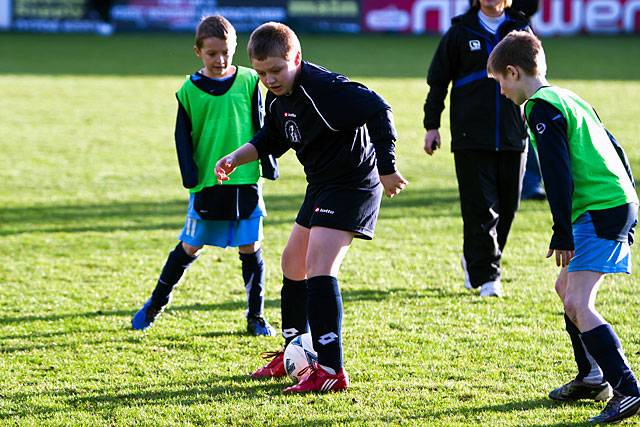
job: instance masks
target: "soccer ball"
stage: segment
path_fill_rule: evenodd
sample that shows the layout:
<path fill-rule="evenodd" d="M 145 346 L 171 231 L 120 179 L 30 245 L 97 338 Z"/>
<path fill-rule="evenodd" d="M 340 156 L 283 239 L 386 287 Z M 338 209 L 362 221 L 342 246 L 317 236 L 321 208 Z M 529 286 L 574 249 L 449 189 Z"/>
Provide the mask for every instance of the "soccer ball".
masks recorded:
<path fill-rule="evenodd" d="M 295 382 L 297 382 L 302 379 L 300 372 L 314 361 L 317 361 L 317 354 L 314 350 L 311 335 L 309 332 L 295 337 L 287 346 L 284 352 L 284 363 L 285 369 L 289 377 Z"/>

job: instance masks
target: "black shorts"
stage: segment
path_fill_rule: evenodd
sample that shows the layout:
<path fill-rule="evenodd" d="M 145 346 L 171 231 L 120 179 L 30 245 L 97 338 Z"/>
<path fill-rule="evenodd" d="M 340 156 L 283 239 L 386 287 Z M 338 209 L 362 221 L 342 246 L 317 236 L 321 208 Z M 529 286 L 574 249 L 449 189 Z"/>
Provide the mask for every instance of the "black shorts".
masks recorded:
<path fill-rule="evenodd" d="M 383 191 L 382 185 L 378 184 L 370 188 L 350 188 L 319 186 L 308 185 L 305 197 L 296 219 L 296 223 L 306 228 L 318 226 L 347 231 L 354 232 L 356 238 L 371 240 L 374 234 Z"/>

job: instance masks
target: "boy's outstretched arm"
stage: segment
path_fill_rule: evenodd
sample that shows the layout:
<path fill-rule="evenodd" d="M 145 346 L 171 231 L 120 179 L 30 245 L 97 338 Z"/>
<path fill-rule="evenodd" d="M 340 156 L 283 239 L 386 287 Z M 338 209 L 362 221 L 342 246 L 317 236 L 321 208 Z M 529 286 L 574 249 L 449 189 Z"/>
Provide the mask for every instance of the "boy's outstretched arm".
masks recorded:
<path fill-rule="evenodd" d="M 397 171 L 395 163 L 395 143 L 397 136 L 393 120 L 393 116 L 389 108 L 381 111 L 368 120 L 366 124 L 372 143 L 376 153 L 377 166 L 381 181 L 386 195 L 392 198 L 403 190 L 409 182 Z"/>
<path fill-rule="evenodd" d="M 219 184 L 229 179 L 229 175 L 239 166 L 254 161 L 258 159 L 258 150 L 250 143 L 246 143 L 231 153 L 221 158 L 217 163 L 215 167 L 215 174 Z"/>

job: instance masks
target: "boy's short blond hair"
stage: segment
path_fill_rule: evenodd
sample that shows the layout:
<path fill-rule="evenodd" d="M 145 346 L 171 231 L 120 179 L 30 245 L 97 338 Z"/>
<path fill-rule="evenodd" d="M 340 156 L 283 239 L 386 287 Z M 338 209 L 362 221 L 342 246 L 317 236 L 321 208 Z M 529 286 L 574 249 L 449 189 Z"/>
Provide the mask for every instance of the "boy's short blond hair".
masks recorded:
<path fill-rule="evenodd" d="M 503 0 L 503 6 L 504 8 L 508 8 L 512 6 L 512 0 Z M 472 7 L 476 8 L 480 6 L 479 0 L 473 0 L 472 3 Z"/>
<path fill-rule="evenodd" d="M 220 15 L 212 15 L 208 16 L 203 16 L 196 29 L 195 40 L 194 42 L 197 48 L 201 48 L 205 39 L 212 37 L 236 43 L 237 37 L 235 29 L 231 23 L 227 19 Z"/>
<path fill-rule="evenodd" d="M 520 68 L 529 76 L 546 76 L 546 61 L 544 51 L 540 40 L 532 33 L 525 31 L 512 31 L 501 41 L 497 45 L 491 53 L 488 60 L 487 67 L 487 71 L 490 76 L 504 75 L 509 65 Z"/>
<path fill-rule="evenodd" d="M 300 43 L 296 35 L 293 30 L 284 24 L 275 22 L 268 22 L 261 25 L 252 32 L 247 47 L 248 55 L 250 59 L 264 60 L 268 57 L 279 57 L 289 61 L 296 52 L 301 51 Z"/>

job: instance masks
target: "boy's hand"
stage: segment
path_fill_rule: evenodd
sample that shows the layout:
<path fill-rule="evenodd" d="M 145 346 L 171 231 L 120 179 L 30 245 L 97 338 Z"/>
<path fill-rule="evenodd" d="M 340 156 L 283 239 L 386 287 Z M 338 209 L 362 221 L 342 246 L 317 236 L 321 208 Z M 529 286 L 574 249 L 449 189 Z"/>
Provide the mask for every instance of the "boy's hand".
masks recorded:
<path fill-rule="evenodd" d="M 438 129 L 431 129 L 426 132 L 424 140 L 424 150 L 428 155 L 432 155 L 436 149 L 440 147 L 440 140 L 441 142 L 439 131 Z"/>
<path fill-rule="evenodd" d="M 234 156 L 229 155 L 220 159 L 217 163 L 214 171 L 218 182 L 220 185 L 223 181 L 227 181 L 229 179 L 229 175 L 234 171 L 237 166 L 237 163 Z"/>
<path fill-rule="evenodd" d="M 550 248 L 547 253 L 546 258 L 550 258 L 555 251 L 555 257 L 556 265 L 560 267 L 564 267 L 568 266 L 568 265 L 575 254 L 575 250 L 560 250 L 554 249 L 556 250 Z"/>
<path fill-rule="evenodd" d="M 405 188 L 408 183 L 408 181 L 397 171 L 392 174 L 386 175 L 381 175 L 380 178 L 382 185 L 383 185 L 385 194 L 389 197 L 392 198 Z"/>

